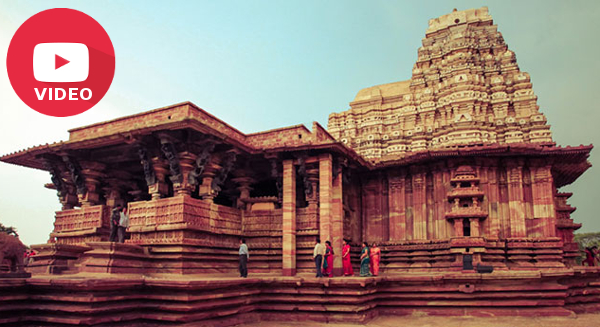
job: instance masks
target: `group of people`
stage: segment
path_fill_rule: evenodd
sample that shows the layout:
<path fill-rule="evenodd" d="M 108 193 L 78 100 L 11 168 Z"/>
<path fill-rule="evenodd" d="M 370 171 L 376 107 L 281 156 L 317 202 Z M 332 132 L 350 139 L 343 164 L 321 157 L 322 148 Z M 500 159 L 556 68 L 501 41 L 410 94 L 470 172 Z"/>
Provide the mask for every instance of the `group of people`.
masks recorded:
<path fill-rule="evenodd" d="M 127 213 L 127 207 L 123 206 L 119 204 L 112 210 L 111 217 L 111 233 L 109 238 L 110 242 L 115 242 L 124 243 L 125 238 L 126 230 L 129 226 L 129 216 Z"/>
<path fill-rule="evenodd" d="M 325 246 L 321 244 L 321 240 L 317 238 L 313 254 L 316 270 L 316 277 L 333 277 L 332 269 L 333 270 L 334 251 L 330 241 L 327 241 Z M 379 266 L 381 255 L 381 251 L 375 242 L 370 248 L 367 242 L 363 242 L 362 245 L 360 260 L 361 260 L 360 271 L 360 277 L 378 276 L 379 272 Z M 343 272 L 344 276 L 353 276 L 354 272 L 352 266 L 350 252 L 352 251 L 348 240 L 343 240 L 342 257 Z"/>
<path fill-rule="evenodd" d="M 321 242 L 320 238 L 317 238 L 313 253 L 316 270 L 316 277 L 333 277 L 333 263 L 335 254 L 332 245 L 330 241 L 326 241 L 324 246 Z M 375 242 L 370 247 L 367 242 L 363 242 L 360 254 L 360 277 L 378 276 L 381 255 L 381 251 Z M 351 261 L 351 248 L 349 240 L 343 240 L 342 256 L 343 272 L 343 276 L 353 276 L 354 272 Z M 248 273 L 247 268 L 247 263 L 249 259 L 249 255 L 248 248 L 244 239 L 241 238 L 239 252 L 239 267 L 240 277 L 246 278 Z M 586 258 L 583 261 L 582 265 L 595 266 L 599 265 L 599 251 L 597 246 L 593 246 L 585 249 Z M 120 243 L 126 227 L 125 227 L 119 237 Z"/>
<path fill-rule="evenodd" d="M 24 260 L 23 264 L 26 266 L 33 262 L 34 261 L 34 257 L 37 253 L 36 251 L 28 247 L 24 253 Z"/>
<path fill-rule="evenodd" d="M 598 266 L 599 264 L 599 251 L 597 246 L 593 246 L 591 247 L 587 247 L 585 250 L 585 254 L 586 256 L 582 263 L 582 265 L 593 266 Z"/>
<path fill-rule="evenodd" d="M 325 246 L 321 244 L 321 241 L 318 237 L 313 253 L 313 257 L 315 261 L 316 271 L 316 277 L 331 277 L 333 268 L 333 259 L 334 253 L 332 245 L 330 241 L 326 241 L 326 245 Z"/>
<path fill-rule="evenodd" d="M 335 254 L 332 245 L 330 241 L 326 241 L 324 246 L 319 238 L 317 238 L 313 253 L 316 270 L 316 277 L 333 277 L 333 262 Z M 363 241 L 360 259 L 361 260 L 360 277 L 378 276 L 381 251 L 375 242 L 370 248 L 366 242 Z M 247 265 L 249 258 L 249 252 L 244 238 L 239 240 L 239 269 L 240 277 L 246 278 L 248 274 Z M 343 240 L 342 259 L 344 276 L 353 276 L 354 272 L 352 266 L 350 253 L 351 249 L 349 240 Z"/>

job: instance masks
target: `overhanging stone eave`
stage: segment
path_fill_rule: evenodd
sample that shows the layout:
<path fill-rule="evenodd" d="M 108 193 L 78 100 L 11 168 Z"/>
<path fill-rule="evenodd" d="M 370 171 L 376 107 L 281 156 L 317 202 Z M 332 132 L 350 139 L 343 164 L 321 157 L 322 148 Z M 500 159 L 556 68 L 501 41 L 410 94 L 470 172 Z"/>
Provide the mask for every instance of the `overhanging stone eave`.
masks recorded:
<path fill-rule="evenodd" d="M 137 138 L 141 136 L 149 135 L 155 132 L 186 129 L 191 129 L 201 133 L 213 136 L 228 144 L 245 152 L 253 154 L 258 152 L 257 150 L 233 139 L 222 133 L 220 133 L 209 127 L 193 119 L 187 119 L 183 120 L 130 131 L 76 141 L 63 141 L 51 144 L 40 145 L 5 155 L 0 157 L 0 161 L 12 164 L 36 169 L 45 170 L 43 164 L 38 158 L 45 154 L 55 154 L 66 151 L 73 150 L 92 149 L 136 142 Z"/>
<path fill-rule="evenodd" d="M 294 146 L 285 146 L 274 148 L 263 149 L 262 152 L 272 154 L 272 153 L 291 152 L 295 152 L 311 150 L 330 150 L 342 155 L 352 160 L 359 168 L 372 169 L 374 168 L 373 164 L 366 160 L 352 149 L 345 146 L 340 142 L 330 142 L 332 143 L 314 144 L 309 144 Z"/>
<path fill-rule="evenodd" d="M 544 146 L 529 144 L 514 144 L 510 145 L 500 145 L 476 146 L 467 148 L 436 150 L 429 150 L 421 151 L 410 154 L 398 159 L 377 162 L 374 169 L 380 169 L 398 166 L 404 166 L 427 162 L 445 158 L 460 157 L 462 158 L 472 156 L 508 157 L 513 156 L 535 156 L 539 157 L 558 156 L 568 156 L 577 155 L 581 156 L 580 162 L 586 162 L 590 152 L 593 148 L 593 145 L 581 145 L 576 147 Z"/>
<path fill-rule="evenodd" d="M 119 128 L 118 124 L 134 119 L 141 119 L 147 127 L 150 121 L 156 122 L 151 127 L 156 127 L 175 122 L 180 122 L 191 119 L 203 124 L 216 126 L 230 133 L 237 138 L 241 140 L 245 139 L 246 135 L 237 129 L 228 124 L 191 102 L 187 101 L 127 116 L 122 117 L 107 121 L 67 130 L 70 134 L 69 141 L 81 140 L 86 139 L 85 133 L 102 133 L 106 130 L 113 129 L 112 134 L 129 132 L 137 129 L 130 129 L 130 125 L 124 124 L 126 126 Z M 166 119 L 158 114 L 166 114 Z"/>

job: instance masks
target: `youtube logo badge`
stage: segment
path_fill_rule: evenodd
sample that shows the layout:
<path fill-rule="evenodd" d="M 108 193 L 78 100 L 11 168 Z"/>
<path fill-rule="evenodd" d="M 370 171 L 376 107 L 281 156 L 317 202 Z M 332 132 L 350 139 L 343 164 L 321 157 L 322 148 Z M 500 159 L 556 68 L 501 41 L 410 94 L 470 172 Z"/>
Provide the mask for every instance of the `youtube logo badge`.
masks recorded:
<path fill-rule="evenodd" d="M 43 114 L 58 117 L 74 116 L 90 109 L 102 99 L 110 87 L 115 73 L 115 57 L 112 42 L 103 27 L 91 17 L 79 11 L 65 8 L 57 8 L 41 12 L 31 17 L 20 26 L 11 40 L 7 55 L 7 70 L 12 87 L 23 102 L 33 109 Z"/>
<path fill-rule="evenodd" d="M 35 46 L 33 54 L 33 72 L 36 80 L 42 82 L 80 82 L 84 81 L 88 78 L 89 70 L 89 52 L 86 44 L 76 43 L 41 43 Z"/>

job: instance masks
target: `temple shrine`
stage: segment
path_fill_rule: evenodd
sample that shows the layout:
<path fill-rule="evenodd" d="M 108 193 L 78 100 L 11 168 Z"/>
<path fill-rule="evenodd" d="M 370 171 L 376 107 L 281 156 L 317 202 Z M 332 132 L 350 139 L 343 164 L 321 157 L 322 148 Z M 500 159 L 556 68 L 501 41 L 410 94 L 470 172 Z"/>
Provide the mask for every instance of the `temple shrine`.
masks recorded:
<path fill-rule="evenodd" d="M 347 111 L 330 114 L 327 129 L 315 122 L 310 129 L 300 125 L 245 135 L 194 104 L 187 102 L 70 130 L 66 141 L 38 146 L 0 157 L 3 162 L 48 171 L 51 182 L 44 186 L 55 190 L 63 209 L 57 212 L 48 243 L 32 246 L 40 253 L 28 268 L 33 278 L 0 282 L 0 292 L 13 300 L 0 299 L 0 311 L 16 310 L 0 323 L 106 324 L 147 322 L 155 325 L 198 322 L 222 326 L 263 319 L 363 322 L 379 314 L 409 314 L 416 311 L 445 315 L 528 314 L 567 314 L 600 310 L 600 269 L 578 265 L 579 252 L 572 233 L 581 226 L 570 217 L 575 209 L 566 203 L 570 195 L 559 189 L 576 181 L 590 166 L 588 159 L 592 146 L 562 147 L 555 144 L 544 114 L 540 112 L 529 75 L 521 69 L 485 7 L 450 13 L 430 21 L 409 80 L 360 89 Z M 358 270 L 360 242 L 377 242 L 382 249 L 381 277 L 314 279 L 313 247 L 318 237 L 332 242 L 335 253 L 341 253 L 343 239 L 351 240 L 353 260 Z M 131 223 L 124 244 L 109 242 L 111 208 L 119 204 L 128 206 Z M 239 238 L 245 238 L 251 253 L 248 279 L 236 278 Z M 341 255 L 334 256 L 334 275 L 341 276 Z M 490 267 L 491 274 L 478 273 L 476 266 Z M 474 268 L 465 269 L 466 257 Z"/>

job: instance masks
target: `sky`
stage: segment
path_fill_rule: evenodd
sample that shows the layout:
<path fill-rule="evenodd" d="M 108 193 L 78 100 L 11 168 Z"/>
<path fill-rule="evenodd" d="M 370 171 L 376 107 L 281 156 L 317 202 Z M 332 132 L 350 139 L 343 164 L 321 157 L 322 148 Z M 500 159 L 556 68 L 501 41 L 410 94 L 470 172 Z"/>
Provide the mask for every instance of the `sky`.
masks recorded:
<path fill-rule="evenodd" d="M 10 1 L 0 0 L 0 61 L 5 65 L 6 55 L 11 38 L 21 24 L 34 14 L 47 9 L 62 7 L 80 10 L 97 20 L 111 37 L 116 57 L 116 69 L 112 86 L 102 101 L 85 113 L 72 117 L 47 117 L 27 107 L 17 96 L 10 85 L 5 68 L 0 69 L 0 155 L 33 146 L 68 139 L 68 129 L 186 101 L 192 102 L 245 133 L 249 133 L 302 123 L 309 127 L 314 120 L 326 126 L 329 113 L 347 110 L 357 91 L 365 87 L 409 79 L 429 20 L 451 12 L 453 8 L 461 10 L 486 6 L 511 50 L 515 52 L 521 70 L 530 73 L 540 109 L 547 117 L 555 141 L 560 145 L 600 144 L 600 111 L 597 106 L 600 42 L 596 41 L 600 28 L 600 1 L 228 1 Z M 54 213 L 60 206 L 55 191 L 42 187 L 51 180 L 47 172 L 0 163 L 0 223 L 17 228 L 23 242 L 27 244 L 45 243 L 53 227 Z M 579 209 L 571 216 L 583 225 L 579 232 L 600 231 L 600 220 L 596 218 L 595 204 L 599 203 L 600 174 L 597 151 L 593 150 L 590 160 L 594 166 L 571 185 L 560 190 L 574 193 L 569 203 Z"/>

